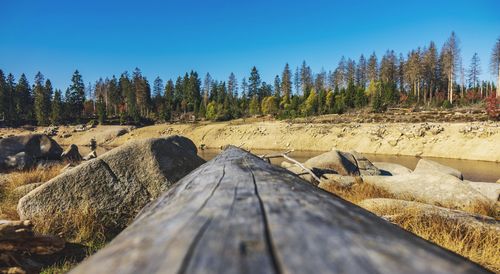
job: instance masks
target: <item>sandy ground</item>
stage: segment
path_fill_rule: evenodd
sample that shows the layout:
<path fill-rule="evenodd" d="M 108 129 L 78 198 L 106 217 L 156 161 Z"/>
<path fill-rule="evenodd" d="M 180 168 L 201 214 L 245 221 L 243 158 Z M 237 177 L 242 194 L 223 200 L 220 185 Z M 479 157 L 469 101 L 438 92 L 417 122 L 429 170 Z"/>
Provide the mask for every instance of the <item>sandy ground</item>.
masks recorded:
<path fill-rule="evenodd" d="M 95 138 L 98 144 L 111 147 L 120 145 L 130 140 L 157 137 L 164 137 L 176 134 L 185 136 L 193 140 L 197 146 L 204 146 L 208 148 L 219 148 L 230 144 L 250 149 L 325 151 L 333 149 L 348 150 L 355 150 L 362 153 L 437 157 L 500 162 L 500 122 L 468 122 L 450 123 L 444 122 L 426 123 L 290 123 L 283 121 L 262 121 L 254 120 L 239 120 L 228 122 L 188 124 L 161 124 L 136 129 L 128 126 L 101 126 L 80 132 L 75 132 L 74 127 L 59 127 L 57 133 L 52 137 L 62 145 L 76 144 L 80 146 L 88 145 L 91 138 Z M 18 135 L 33 132 L 44 132 L 46 128 L 37 128 L 32 131 L 20 129 L 0 129 L 0 136 Z"/>

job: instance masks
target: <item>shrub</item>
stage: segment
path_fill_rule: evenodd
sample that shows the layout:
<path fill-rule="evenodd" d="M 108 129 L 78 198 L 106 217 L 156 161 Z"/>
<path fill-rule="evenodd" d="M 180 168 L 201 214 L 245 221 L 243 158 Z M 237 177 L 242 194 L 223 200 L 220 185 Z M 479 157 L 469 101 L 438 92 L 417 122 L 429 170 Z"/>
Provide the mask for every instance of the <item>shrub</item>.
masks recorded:
<path fill-rule="evenodd" d="M 497 93 L 493 93 L 485 99 L 485 105 L 487 113 L 489 118 L 493 120 L 499 120 L 500 118 L 500 112 L 499 105 L 500 103 L 498 99 L 497 101 L 496 94 Z"/>

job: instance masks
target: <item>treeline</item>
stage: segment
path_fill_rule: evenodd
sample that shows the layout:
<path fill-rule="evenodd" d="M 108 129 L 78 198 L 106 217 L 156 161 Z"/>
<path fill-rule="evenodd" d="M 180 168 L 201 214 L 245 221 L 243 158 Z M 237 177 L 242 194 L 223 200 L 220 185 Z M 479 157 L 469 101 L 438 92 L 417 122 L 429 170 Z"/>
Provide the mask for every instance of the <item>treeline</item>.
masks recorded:
<path fill-rule="evenodd" d="M 346 112 L 351 109 L 370 107 L 372 111 L 381 112 L 389 107 L 419 105 L 450 108 L 455 105 L 462 105 L 480 102 L 488 97 L 489 107 L 497 108 L 499 91 L 493 82 L 480 80 L 481 68 L 478 53 L 474 54 L 467 69 L 463 66 L 458 39 L 454 32 L 440 49 L 431 41 L 428 46 L 410 51 L 405 55 L 389 50 L 379 59 L 375 53 L 367 57 L 361 55 L 357 61 L 342 57 L 334 71 L 314 73 L 305 61 L 293 70 L 286 64 L 281 74 L 276 76 L 272 84 L 262 81 L 257 68 L 253 67 L 248 77 L 239 81 L 232 72 L 226 81 L 214 80 L 208 73 L 202 78 L 194 70 L 165 83 L 158 76 L 151 84 L 137 67 L 131 75 L 126 71 L 120 75 L 98 80 L 92 85 L 85 86 L 79 71 L 74 72 L 70 86 L 63 92 L 53 88 L 49 79 L 45 80 L 40 72 L 36 75 L 32 87 L 23 73 L 16 84 L 13 74 L 6 75 L 0 69 L 0 119 L 8 126 L 34 122 L 43 125 L 78 122 L 82 120 L 96 119 L 101 123 L 111 120 L 117 120 L 121 123 L 136 123 L 201 119 L 218 120 L 228 120 L 252 115 L 269 114 L 280 118 L 284 118 Z M 500 37 L 494 46 L 490 61 L 492 73 L 500 79 Z"/>

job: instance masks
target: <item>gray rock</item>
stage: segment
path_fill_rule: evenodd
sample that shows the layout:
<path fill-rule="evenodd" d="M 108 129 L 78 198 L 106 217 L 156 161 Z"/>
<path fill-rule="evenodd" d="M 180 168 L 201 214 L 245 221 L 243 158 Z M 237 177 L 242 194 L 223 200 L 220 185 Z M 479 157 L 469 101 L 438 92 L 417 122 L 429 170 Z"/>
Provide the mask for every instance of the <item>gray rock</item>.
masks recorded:
<path fill-rule="evenodd" d="M 493 202 L 499 202 L 500 200 L 500 184 L 487 182 L 475 182 L 464 180 L 464 182 L 489 199 Z"/>
<path fill-rule="evenodd" d="M 74 145 L 76 144 L 72 144 L 61 154 L 61 158 L 66 161 L 71 162 L 78 162 L 82 160 L 82 157 L 79 152 L 78 146 Z"/>
<path fill-rule="evenodd" d="M 56 212 L 62 212 L 89 207 L 93 209 L 99 221 L 100 225 L 104 226 L 106 234 L 114 235 L 123 229 L 134 217 L 141 208 L 168 188 L 174 183 L 205 162 L 205 161 L 197 156 L 195 146 L 190 140 L 183 137 L 175 136 L 169 138 L 149 139 L 130 142 L 106 153 L 95 159 L 83 163 L 65 172 L 31 192 L 20 200 L 18 206 L 18 212 L 22 220 L 29 219 L 45 218 Z"/>
<path fill-rule="evenodd" d="M 352 156 L 355 158 L 359 171 L 361 175 L 371 176 L 375 176 L 380 175 L 382 174 L 380 170 L 374 165 L 363 155 L 355 151 L 351 151 Z"/>
<path fill-rule="evenodd" d="M 402 165 L 393 163 L 383 162 L 374 162 L 373 165 L 374 165 L 380 170 L 382 175 L 399 175 L 408 174 L 412 172 L 412 170 Z"/>
<path fill-rule="evenodd" d="M 97 154 L 95 150 L 93 150 L 93 151 L 89 153 L 89 154 L 84 157 L 83 156 L 83 160 L 87 161 L 92 159 L 97 158 Z"/>
<path fill-rule="evenodd" d="M 23 170 L 28 169 L 34 166 L 36 160 L 25 152 L 21 152 L 11 156 L 7 156 L 7 158 L 4 162 L 4 165 L 8 168 L 15 168 L 19 170 Z"/>
<path fill-rule="evenodd" d="M 431 217 L 436 216 L 459 223 L 461 225 L 474 228 L 489 229 L 500 231 L 500 222 L 493 218 L 481 215 L 468 213 L 463 211 L 450 209 L 441 207 L 418 202 L 383 198 L 377 198 L 373 199 L 367 199 L 360 202 L 358 205 L 379 215 L 385 219 L 390 221 L 400 216 L 407 216 L 407 211 L 410 210 L 414 214 L 416 210 L 422 215 Z"/>
<path fill-rule="evenodd" d="M 43 184 L 45 182 L 40 182 L 36 183 L 33 183 L 20 186 L 14 189 L 12 194 L 16 196 L 17 197 L 22 197 Z"/>
<path fill-rule="evenodd" d="M 359 176 L 360 172 L 357 166 L 356 160 L 352 154 L 336 150 L 332 150 L 332 151 L 321 154 L 308 160 L 304 163 L 305 166 L 312 169 L 313 168 L 320 169 L 328 171 L 332 171 L 340 175 L 347 176 Z M 330 173 L 332 172 L 325 172 Z"/>
<path fill-rule="evenodd" d="M 48 160 L 59 160 L 63 150 L 53 139 L 46 135 L 40 134 L 32 134 L 28 135 L 14 136 L 0 139 L 0 170 L 8 168 L 17 168 L 16 159 L 16 154 L 19 160 L 27 160 L 27 156 L 35 161 L 43 159 Z M 23 152 L 26 154 L 18 154 Z"/>
<path fill-rule="evenodd" d="M 405 199 L 408 198 L 434 205 L 457 209 L 466 209 L 479 203 L 489 204 L 491 202 L 480 193 L 459 179 L 451 175 L 430 170 L 425 173 L 413 173 L 401 175 L 389 176 L 363 176 L 363 182 L 379 187 L 396 196 L 396 197 Z"/>
<path fill-rule="evenodd" d="M 425 159 L 420 159 L 414 171 L 416 173 L 425 173 L 429 171 L 435 171 L 451 175 L 460 179 L 463 180 L 463 176 L 461 172 L 458 170 L 441 164 L 431 160 Z"/>

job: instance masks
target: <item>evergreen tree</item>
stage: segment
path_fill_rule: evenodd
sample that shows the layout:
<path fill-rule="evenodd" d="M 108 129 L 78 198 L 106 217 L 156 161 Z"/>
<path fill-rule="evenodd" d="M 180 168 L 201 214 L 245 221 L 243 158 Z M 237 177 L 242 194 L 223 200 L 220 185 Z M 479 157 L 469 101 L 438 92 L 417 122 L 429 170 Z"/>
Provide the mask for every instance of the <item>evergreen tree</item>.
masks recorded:
<path fill-rule="evenodd" d="M 7 85 L 5 76 L 3 71 L 0 68 L 0 121 L 3 120 L 5 120 L 7 115 L 6 101 L 7 95 L 6 96 Z"/>
<path fill-rule="evenodd" d="M 158 77 L 154 80 L 153 89 L 153 102 L 154 110 L 156 114 L 160 119 L 164 119 L 164 102 L 162 94 L 162 92 L 164 88 L 162 78 Z"/>
<path fill-rule="evenodd" d="M 105 123 L 107 116 L 106 112 L 106 108 L 104 98 L 102 94 L 101 93 L 98 97 L 96 105 L 97 111 L 98 121 L 100 125 L 103 125 Z"/>
<path fill-rule="evenodd" d="M 317 110 L 318 104 L 318 100 L 316 92 L 314 89 L 312 89 L 309 94 L 302 107 L 302 114 L 306 116 L 310 116 L 315 114 Z"/>
<path fill-rule="evenodd" d="M 279 100 L 281 100 L 281 81 L 279 75 L 276 75 L 274 81 L 274 96 Z"/>
<path fill-rule="evenodd" d="M 66 99 L 72 110 L 72 117 L 79 119 L 82 115 L 84 109 L 85 95 L 85 88 L 82 77 L 77 69 L 73 75 L 71 81 L 72 83 L 69 88 L 69 97 Z"/>
<path fill-rule="evenodd" d="M 26 74 L 22 74 L 19 80 L 15 90 L 15 110 L 16 116 L 20 120 L 28 120 L 32 119 L 33 105 L 33 98 L 32 98 L 30 85 L 25 75 Z"/>
<path fill-rule="evenodd" d="M 46 96 L 47 93 L 43 85 L 44 80 L 44 76 L 39 72 L 38 72 L 35 77 L 34 93 L 35 111 L 35 117 L 37 124 L 43 126 L 48 125 L 49 120 L 48 113 L 48 108 Z"/>
<path fill-rule="evenodd" d="M 112 113 L 114 114 L 111 114 L 115 116 L 119 114 L 119 107 L 122 102 L 122 97 L 118 81 L 115 76 L 114 74 L 108 84 L 109 108 L 112 108 L 113 112 Z M 111 112 L 107 110 L 107 113 L 110 114 Z"/>
<path fill-rule="evenodd" d="M 164 99 L 165 105 L 165 113 L 164 115 L 165 121 L 170 121 L 172 117 L 172 112 L 174 108 L 173 98 L 174 96 L 174 91 L 175 89 L 173 81 L 169 78 L 165 87 Z"/>
<path fill-rule="evenodd" d="M 258 71 L 255 66 L 254 66 L 251 71 L 250 78 L 249 76 L 248 93 L 248 97 L 253 99 L 254 96 L 257 96 L 257 100 L 260 102 L 262 95 L 260 92 L 261 80 Z"/>
<path fill-rule="evenodd" d="M 282 79 L 281 86 L 282 97 L 279 105 L 281 109 L 284 109 L 286 106 L 290 104 L 290 99 L 292 91 L 292 78 L 291 80 L 292 75 L 288 64 L 287 62 L 283 71 L 281 79 Z"/>
<path fill-rule="evenodd" d="M 15 105 L 17 97 L 16 94 L 16 86 L 15 79 L 13 75 L 14 74 L 9 73 L 6 80 L 5 92 L 5 96 L 4 105 L 6 113 L 5 119 L 7 120 L 9 124 L 13 124 L 18 118 L 17 116 L 16 118 L 16 110 Z"/>
<path fill-rule="evenodd" d="M 254 95 L 251 100 L 249 104 L 249 111 L 250 115 L 256 115 L 260 114 L 260 110 L 259 101 L 257 95 Z"/>
<path fill-rule="evenodd" d="M 377 81 L 378 79 L 378 62 L 376 54 L 375 55 L 375 51 L 370 57 L 368 61 L 367 69 L 368 79 L 370 81 Z"/>
<path fill-rule="evenodd" d="M 63 119 L 62 115 L 63 109 L 63 107 L 61 95 L 61 91 L 56 89 L 54 93 L 54 94 L 51 105 L 51 115 L 50 120 L 53 125 L 58 125 L 62 123 Z"/>
<path fill-rule="evenodd" d="M 470 66 L 468 72 L 468 80 L 470 84 L 470 86 L 474 88 L 475 90 L 479 85 L 479 77 L 481 73 L 480 61 L 479 57 L 477 53 L 474 53 L 474 54 L 471 60 Z"/>

